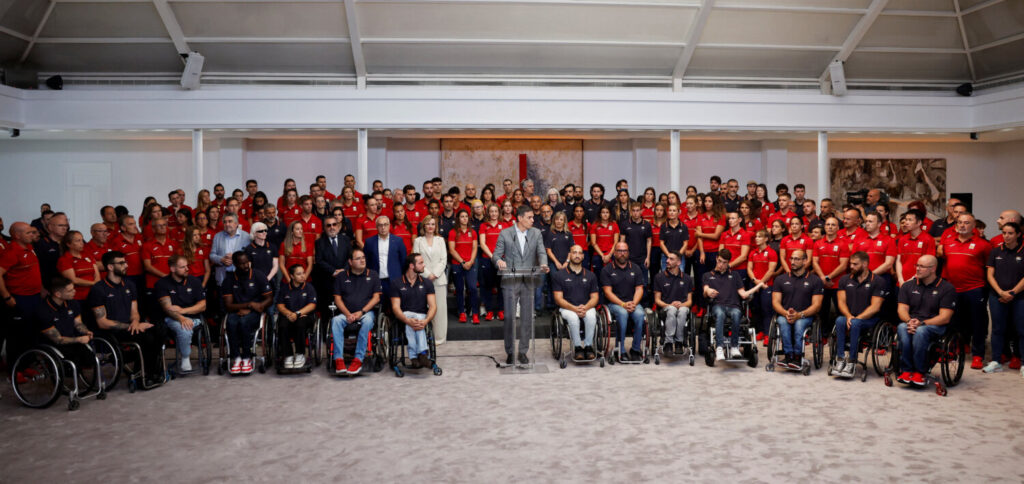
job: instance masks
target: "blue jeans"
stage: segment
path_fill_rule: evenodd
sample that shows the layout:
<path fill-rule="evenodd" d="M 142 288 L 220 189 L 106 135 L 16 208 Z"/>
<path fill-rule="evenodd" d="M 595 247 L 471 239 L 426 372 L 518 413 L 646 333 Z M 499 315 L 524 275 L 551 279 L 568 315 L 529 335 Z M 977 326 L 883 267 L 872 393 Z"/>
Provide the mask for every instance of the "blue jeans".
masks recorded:
<path fill-rule="evenodd" d="M 608 304 L 608 308 L 613 320 L 618 323 L 618 330 L 617 339 L 620 352 L 625 352 L 624 345 L 627 327 L 629 320 L 634 323 L 632 350 L 637 351 L 641 351 L 644 331 L 644 321 L 645 313 L 643 308 L 639 305 L 636 306 L 635 310 L 627 315 L 627 311 L 621 306 L 614 304 Z"/>
<path fill-rule="evenodd" d="M 575 312 L 559 308 L 560 314 L 567 324 L 570 338 L 574 348 L 581 347 L 580 335 L 580 319 Z M 584 337 L 582 342 L 582 346 L 589 347 L 593 345 L 593 340 L 596 324 L 596 310 L 592 308 L 585 312 L 583 320 L 584 326 Z"/>
<path fill-rule="evenodd" d="M 345 328 L 350 324 L 360 324 L 358 337 L 354 355 L 354 358 L 362 361 L 364 360 L 369 339 L 369 333 L 373 329 L 375 320 L 375 314 L 372 310 L 365 313 L 359 320 L 349 324 L 344 314 L 339 314 L 331 319 L 331 329 L 334 342 L 333 359 L 343 359 L 343 354 L 345 337 L 344 332 Z"/>
<path fill-rule="evenodd" d="M 461 264 L 451 264 L 451 272 L 454 280 L 456 307 L 458 313 L 467 313 L 471 316 L 476 315 L 479 309 L 479 304 L 477 286 L 477 266 L 475 262 L 470 269 L 464 269 Z M 468 299 L 468 307 L 465 301 Z M 464 296 L 468 293 L 468 298 Z"/>
<path fill-rule="evenodd" d="M 928 348 L 930 343 L 946 333 L 948 325 L 939 326 L 931 325 L 918 327 L 913 335 L 909 334 L 907 323 L 900 323 L 897 329 L 901 355 L 901 371 L 928 373 Z"/>
<path fill-rule="evenodd" d="M 711 318 L 715 321 L 716 335 L 716 346 L 723 346 L 725 330 L 725 321 L 727 316 L 732 322 L 732 333 L 730 343 L 732 347 L 737 347 L 739 343 L 739 337 L 741 329 L 741 318 L 742 314 L 740 308 L 732 306 L 716 305 L 711 308 Z"/>
<path fill-rule="evenodd" d="M 777 320 L 781 334 L 783 343 L 783 347 L 785 354 L 789 355 L 793 354 L 798 355 L 803 355 L 803 351 L 804 341 L 803 334 L 806 329 L 811 326 L 814 318 L 808 317 L 797 319 L 792 325 L 786 320 L 785 316 L 778 316 Z"/>
<path fill-rule="evenodd" d="M 228 355 L 232 358 L 240 357 L 245 358 L 252 358 L 255 338 L 255 334 L 259 327 L 259 322 L 261 314 L 256 312 L 251 312 L 242 317 L 237 313 L 229 313 L 227 317 L 226 332 L 228 337 L 230 350 Z"/>
<path fill-rule="evenodd" d="M 992 349 L 992 361 L 999 361 L 1006 348 L 1005 341 L 1007 328 L 1016 328 L 1017 337 L 1024 343 L 1024 298 L 1018 298 L 1006 303 L 1000 303 L 994 293 L 989 302 L 992 325 L 991 345 Z M 1018 345 L 1018 348 L 1024 348 L 1024 345 Z"/>
<path fill-rule="evenodd" d="M 972 355 L 984 357 L 986 340 L 988 331 L 988 320 L 986 298 L 987 294 L 984 287 L 963 292 L 957 293 L 956 302 L 953 319 L 956 329 L 961 335 L 965 342 L 970 341 Z"/>
<path fill-rule="evenodd" d="M 408 346 L 409 357 L 414 358 L 420 354 L 428 354 L 429 348 L 427 340 L 425 328 L 417 331 L 413 330 L 411 326 L 406 325 L 405 330 Z M 403 312 L 407 319 L 426 319 L 426 314 L 407 311 Z"/>
<path fill-rule="evenodd" d="M 497 268 L 490 258 L 479 257 L 479 266 L 480 286 L 482 290 L 482 299 L 486 310 L 491 312 L 503 310 L 503 299 L 500 286 L 500 278 L 497 273 Z"/>
<path fill-rule="evenodd" d="M 188 359 L 191 353 L 191 344 L 193 332 L 198 330 L 198 326 L 202 324 L 202 318 L 191 318 L 194 327 L 190 330 L 186 330 L 179 321 L 173 318 L 168 317 L 164 320 L 166 325 L 174 335 L 177 350 L 180 355 L 182 360 Z"/>
<path fill-rule="evenodd" d="M 859 352 L 859 345 L 861 334 L 864 330 L 870 331 L 880 320 L 879 316 L 866 319 L 852 319 L 849 330 L 849 357 L 855 360 Z M 847 318 L 844 316 L 839 316 L 835 321 L 835 328 L 837 336 L 836 357 L 841 358 L 846 355 L 847 331 Z"/>

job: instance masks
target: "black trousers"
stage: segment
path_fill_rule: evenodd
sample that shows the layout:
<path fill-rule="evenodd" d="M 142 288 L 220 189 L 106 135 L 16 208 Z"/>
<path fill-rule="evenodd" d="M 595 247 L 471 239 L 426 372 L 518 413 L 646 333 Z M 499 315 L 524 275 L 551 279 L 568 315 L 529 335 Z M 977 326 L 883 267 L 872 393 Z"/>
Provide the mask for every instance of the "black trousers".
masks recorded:
<path fill-rule="evenodd" d="M 282 356 L 292 356 L 296 354 L 304 354 L 305 348 L 307 329 L 313 323 L 309 315 L 301 316 L 294 321 L 290 321 L 283 315 L 279 315 L 277 321 L 279 346 Z M 294 342 L 294 353 L 292 350 L 291 342 Z"/>
<path fill-rule="evenodd" d="M 55 346 L 62 354 L 65 359 L 75 363 L 76 369 L 80 374 L 83 369 L 95 369 L 96 365 L 96 360 L 94 354 L 87 345 L 79 343 L 65 344 Z M 99 373 L 94 371 L 94 375 Z"/>
<path fill-rule="evenodd" d="M 6 361 L 9 367 L 13 367 L 18 357 L 31 348 L 39 333 L 36 327 L 34 314 L 37 307 L 41 301 L 40 296 L 38 294 L 31 296 L 14 296 L 16 303 L 14 309 L 3 304 L 0 320 L 0 324 L 3 328 L 0 333 L 5 333 L 6 346 Z"/>
<path fill-rule="evenodd" d="M 167 329 L 163 322 L 158 322 L 151 328 L 143 332 L 132 335 L 127 331 L 118 331 L 111 333 L 115 340 L 120 343 L 132 342 L 138 344 L 142 352 L 146 375 L 161 375 L 163 371 L 163 345 L 167 338 Z M 136 362 L 137 356 L 134 351 L 123 351 L 122 354 L 126 361 Z"/>

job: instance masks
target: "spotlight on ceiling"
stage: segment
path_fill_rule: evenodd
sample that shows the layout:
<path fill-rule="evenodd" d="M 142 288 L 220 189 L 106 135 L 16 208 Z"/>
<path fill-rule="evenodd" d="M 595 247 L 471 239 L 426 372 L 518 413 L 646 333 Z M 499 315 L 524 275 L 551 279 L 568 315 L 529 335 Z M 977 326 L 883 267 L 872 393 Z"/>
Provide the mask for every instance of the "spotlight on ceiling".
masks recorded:
<path fill-rule="evenodd" d="M 200 81 L 203 65 L 205 60 L 203 56 L 197 52 L 192 52 L 183 55 L 186 62 L 180 83 L 183 88 L 187 90 L 196 89 L 200 87 Z"/>
<path fill-rule="evenodd" d="M 969 83 L 964 83 L 956 87 L 956 91 L 959 95 L 967 97 L 971 96 L 974 90 L 973 84 Z"/>
<path fill-rule="evenodd" d="M 61 75 L 55 75 L 48 78 L 45 82 L 46 86 L 53 90 L 63 90 L 63 80 Z"/>

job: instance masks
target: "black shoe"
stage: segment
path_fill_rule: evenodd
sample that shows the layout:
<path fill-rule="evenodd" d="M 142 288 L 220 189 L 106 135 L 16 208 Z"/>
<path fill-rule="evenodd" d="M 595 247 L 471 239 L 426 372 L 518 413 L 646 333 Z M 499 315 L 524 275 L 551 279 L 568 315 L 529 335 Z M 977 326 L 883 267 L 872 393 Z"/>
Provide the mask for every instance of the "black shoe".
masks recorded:
<path fill-rule="evenodd" d="M 595 351 L 594 351 L 593 347 L 588 346 L 584 348 L 585 359 L 595 359 L 596 357 Z"/>
<path fill-rule="evenodd" d="M 525 353 L 519 353 L 518 356 L 518 363 L 521 364 L 527 364 L 529 363 L 529 359 L 527 357 Z"/>
<path fill-rule="evenodd" d="M 586 359 L 585 353 L 582 347 L 576 347 L 574 353 L 574 359 L 578 360 L 582 360 Z"/>
<path fill-rule="evenodd" d="M 426 353 L 420 353 L 417 358 L 417 360 L 419 363 L 420 367 L 425 368 L 429 368 L 433 365 L 431 361 Z"/>
<path fill-rule="evenodd" d="M 643 359 L 643 354 L 639 351 L 638 351 L 631 349 L 629 352 L 630 359 L 634 361 L 639 361 Z"/>
<path fill-rule="evenodd" d="M 619 360 L 625 362 L 631 361 L 630 360 L 628 353 L 620 353 L 619 356 Z"/>
<path fill-rule="evenodd" d="M 666 353 L 670 353 L 674 352 L 674 344 L 670 342 L 666 342 L 663 347 L 663 352 Z"/>
<path fill-rule="evenodd" d="M 513 361 L 513 356 L 510 352 L 510 354 L 507 354 L 506 360 L 506 364 L 509 365 L 513 364 L 514 360 Z"/>
<path fill-rule="evenodd" d="M 801 355 L 793 354 L 791 358 L 790 362 L 788 366 L 792 369 L 797 370 L 801 369 L 803 360 Z"/>
<path fill-rule="evenodd" d="M 679 354 L 683 353 L 684 349 L 684 345 L 680 342 L 676 342 L 674 345 L 675 353 Z"/>

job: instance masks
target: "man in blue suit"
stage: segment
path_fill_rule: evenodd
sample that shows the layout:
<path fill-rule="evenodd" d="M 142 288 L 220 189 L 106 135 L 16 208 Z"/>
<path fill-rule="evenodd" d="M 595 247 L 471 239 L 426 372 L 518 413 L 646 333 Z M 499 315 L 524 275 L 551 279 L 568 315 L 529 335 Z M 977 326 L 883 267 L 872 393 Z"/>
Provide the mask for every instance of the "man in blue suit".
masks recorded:
<path fill-rule="evenodd" d="M 376 219 L 378 234 L 367 239 L 364 248 L 368 268 L 378 273 L 382 286 L 383 294 L 390 294 L 389 282 L 391 277 L 401 276 L 407 253 L 403 242 L 399 237 L 390 237 L 390 221 L 387 217 L 382 215 Z"/>

